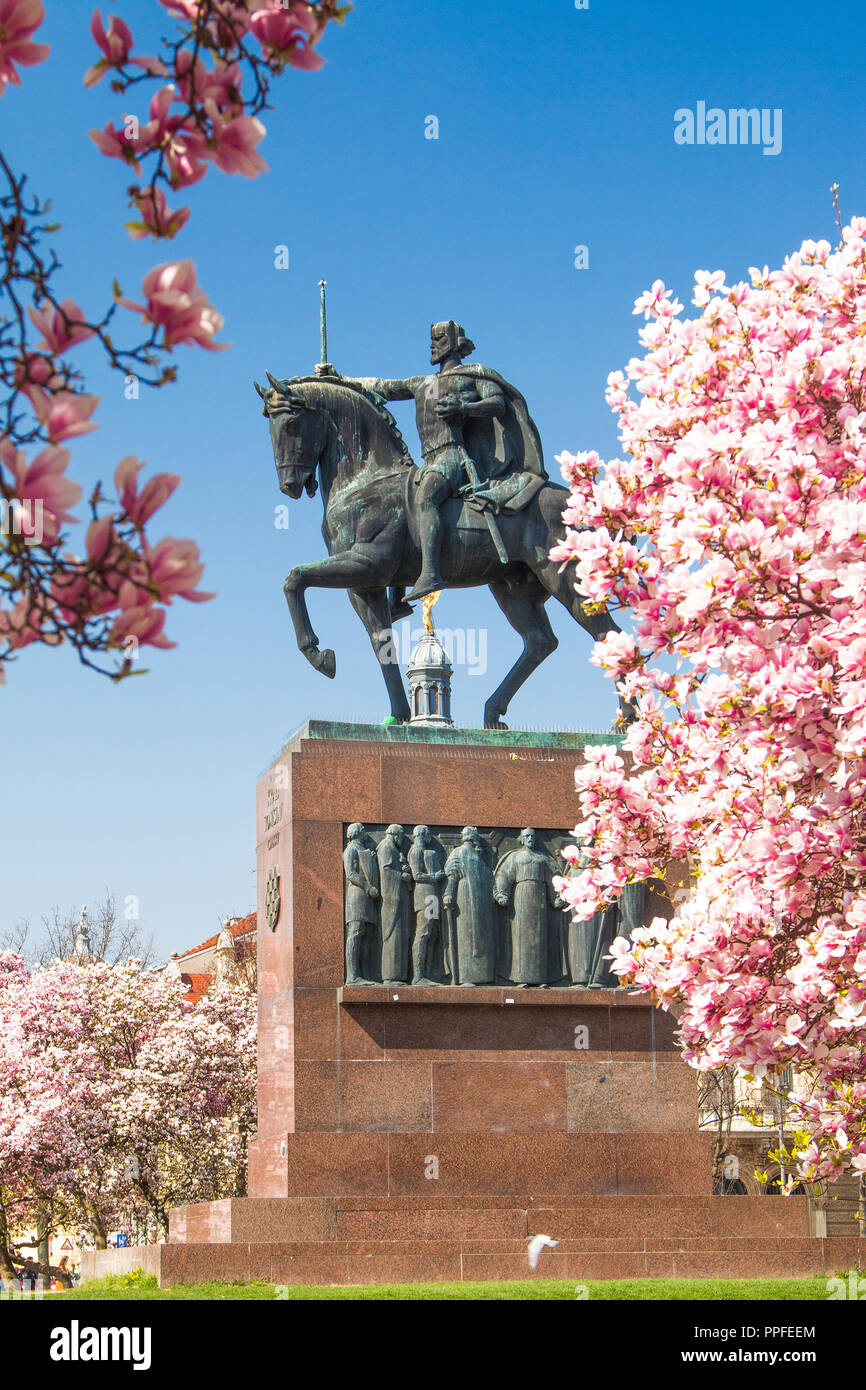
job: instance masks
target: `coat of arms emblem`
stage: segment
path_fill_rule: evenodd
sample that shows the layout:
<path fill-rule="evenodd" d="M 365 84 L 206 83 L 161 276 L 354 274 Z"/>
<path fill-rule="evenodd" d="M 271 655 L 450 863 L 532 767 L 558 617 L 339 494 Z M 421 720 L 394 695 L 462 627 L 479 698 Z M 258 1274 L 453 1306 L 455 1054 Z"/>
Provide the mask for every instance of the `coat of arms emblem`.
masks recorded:
<path fill-rule="evenodd" d="M 265 895 L 266 917 L 269 928 L 275 931 L 279 921 L 281 906 L 280 881 L 280 869 L 275 865 L 269 869 L 266 879 L 266 891 Z"/>

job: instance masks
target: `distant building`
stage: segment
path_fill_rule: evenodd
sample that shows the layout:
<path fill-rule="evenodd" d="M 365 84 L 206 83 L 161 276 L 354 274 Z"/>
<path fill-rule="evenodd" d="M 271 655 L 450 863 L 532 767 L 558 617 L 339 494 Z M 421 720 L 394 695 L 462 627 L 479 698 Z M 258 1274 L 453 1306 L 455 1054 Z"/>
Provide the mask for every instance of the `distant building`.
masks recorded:
<path fill-rule="evenodd" d="M 195 1004 L 207 993 L 217 979 L 239 983 L 245 980 L 253 986 L 255 979 L 257 915 L 254 911 L 241 918 L 226 918 L 221 931 L 180 954 L 174 953 L 164 969 L 169 974 L 180 979 L 185 987 L 183 999 Z"/>
<path fill-rule="evenodd" d="M 733 1068 L 703 1074 L 699 1087 L 699 1128 L 713 1136 L 716 1156 L 714 1191 L 728 1195 L 778 1195 L 783 1174 L 780 1161 L 770 1155 L 778 1152 L 782 1135 L 789 1152 L 794 1141 L 794 1129 L 789 1120 L 790 1100 L 806 1100 L 812 1091 L 809 1075 L 787 1066 L 776 1078 L 775 1085 L 752 1079 Z M 861 1199 L 857 1174 L 848 1173 L 835 1180 L 798 1181 L 792 1191 L 809 1196 L 814 1235 L 857 1236 L 860 1228 Z"/>

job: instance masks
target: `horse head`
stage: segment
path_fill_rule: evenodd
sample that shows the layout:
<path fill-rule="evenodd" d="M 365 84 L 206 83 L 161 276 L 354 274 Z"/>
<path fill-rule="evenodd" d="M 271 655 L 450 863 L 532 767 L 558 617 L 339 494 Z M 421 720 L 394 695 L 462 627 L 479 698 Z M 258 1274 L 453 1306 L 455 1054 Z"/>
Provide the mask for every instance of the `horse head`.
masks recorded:
<path fill-rule="evenodd" d="M 290 383 L 277 380 L 268 372 L 269 390 L 254 382 L 255 388 L 263 402 L 262 412 L 269 420 L 272 447 L 281 492 L 297 500 L 304 490 L 312 498 L 317 490 L 316 469 L 327 444 L 329 421 L 314 405 L 307 403 L 300 394 L 293 394 Z"/>

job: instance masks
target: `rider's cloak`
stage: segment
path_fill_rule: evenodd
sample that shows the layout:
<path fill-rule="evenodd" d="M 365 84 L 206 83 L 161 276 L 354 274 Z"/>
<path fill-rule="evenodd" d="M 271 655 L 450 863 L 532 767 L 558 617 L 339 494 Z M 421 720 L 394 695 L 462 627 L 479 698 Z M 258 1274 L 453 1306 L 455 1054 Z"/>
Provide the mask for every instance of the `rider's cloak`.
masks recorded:
<path fill-rule="evenodd" d="M 467 419 L 463 421 L 462 431 L 466 446 L 472 457 L 487 459 L 489 477 L 501 477 L 508 473 L 525 471 L 546 479 L 548 475 L 544 465 L 542 444 L 538 430 L 530 414 L 525 399 L 519 391 L 494 370 L 484 365 L 464 362 L 454 369 L 454 374 L 490 381 L 502 391 L 506 402 L 506 410 L 504 419 Z"/>

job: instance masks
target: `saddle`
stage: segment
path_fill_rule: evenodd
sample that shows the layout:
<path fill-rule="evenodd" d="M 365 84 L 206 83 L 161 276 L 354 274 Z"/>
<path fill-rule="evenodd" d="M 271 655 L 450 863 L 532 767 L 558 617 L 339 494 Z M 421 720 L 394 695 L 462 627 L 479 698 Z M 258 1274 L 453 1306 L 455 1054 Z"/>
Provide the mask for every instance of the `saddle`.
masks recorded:
<path fill-rule="evenodd" d="M 487 530 L 485 512 L 490 511 L 494 516 L 514 514 L 524 510 L 536 495 L 550 481 L 546 477 L 527 471 L 520 471 L 501 478 L 490 479 L 482 484 L 485 496 L 477 498 L 470 485 L 464 486 L 457 495 L 448 499 L 443 506 L 443 514 L 449 526 L 459 530 Z M 410 487 L 415 488 L 420 478 L 420 469 L 412 476 Z"/>

